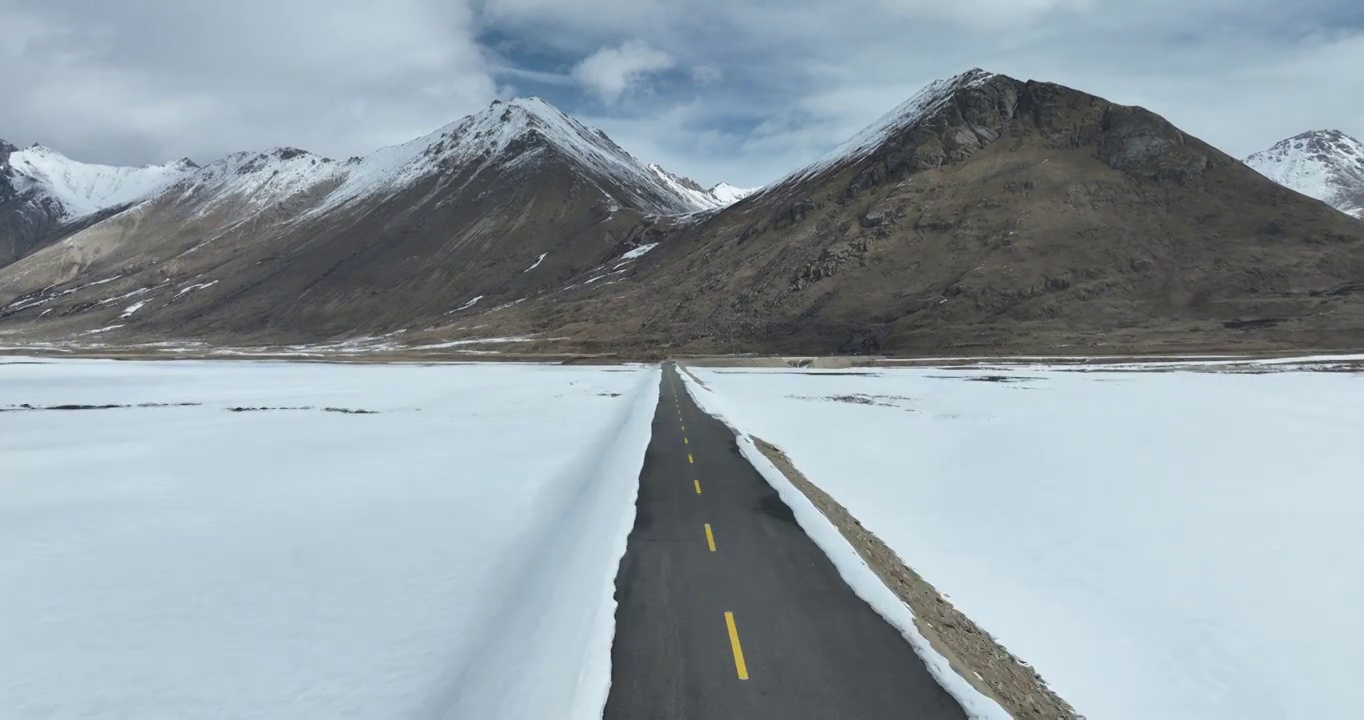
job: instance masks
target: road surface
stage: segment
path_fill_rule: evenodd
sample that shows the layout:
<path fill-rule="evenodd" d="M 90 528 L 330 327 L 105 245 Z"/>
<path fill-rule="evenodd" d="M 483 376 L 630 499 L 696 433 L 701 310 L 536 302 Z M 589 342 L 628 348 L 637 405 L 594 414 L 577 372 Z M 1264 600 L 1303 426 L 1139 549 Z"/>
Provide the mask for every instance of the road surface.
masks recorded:
<path fill-rule="evenodd" d="M 637 517 L 617 581 L 617 627 L 612 653 L 612 685 L 605 711 L 605 720 L 877 720 L 893 718 L 933 720 L 966 718 L 959 705 L 935 682 L 904 638 L 849 589 L 829 560 L 796 523 L 789 508 L 739 452 L 729 428 L 701 411 L 691 400 L 671 363 L 665 365 L 658 407 L 640 481 Z"/>

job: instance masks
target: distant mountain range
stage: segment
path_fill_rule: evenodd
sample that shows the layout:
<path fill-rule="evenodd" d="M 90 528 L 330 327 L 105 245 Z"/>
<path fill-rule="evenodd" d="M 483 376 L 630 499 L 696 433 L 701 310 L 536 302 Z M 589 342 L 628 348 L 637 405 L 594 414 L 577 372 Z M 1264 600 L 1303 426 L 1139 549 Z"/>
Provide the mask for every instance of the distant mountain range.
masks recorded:
<path fill-rule="evenodd" d="M 200 168 L 187 161 L 149 168 L 107 168 L 76 163 L 46 149 L 0 146 L 0 344 L 35 342 L 127 344 L 195 340 L 226 346 L 332 342 L 359 347 L 495 350 L 510 341 L 527 350 L 645 354 L 676 352 L 931 353 L 1010 351 L 1082 352 L 1364 345 L 1364 224 L 1276 183 L 1148 112 L 1066 88 L 973 70 L 930 86 L 826 157 L 762 189 L 708 188 L 632 157 L 608 138 L 534 97 L 499 103 L 417 140 L 342 162 L 290 148 L 233 155 Z M 1294 186 L 1348 210 L 1348 147 L 1344 140 L 1313 133 L 1251 158 L 1257 169 L 1281 181 L 1320 175 L 1330 182 Z"/>

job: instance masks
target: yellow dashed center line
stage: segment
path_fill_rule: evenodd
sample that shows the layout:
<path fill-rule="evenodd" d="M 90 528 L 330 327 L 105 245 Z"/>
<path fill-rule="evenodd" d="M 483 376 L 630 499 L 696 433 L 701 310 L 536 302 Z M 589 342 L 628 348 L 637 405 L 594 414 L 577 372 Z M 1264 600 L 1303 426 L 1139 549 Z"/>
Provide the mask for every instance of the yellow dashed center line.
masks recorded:
<path fill-rule="evenodd" d="M 689 444 L 689 440 L 684 435 L 684 444 Z"/>
<path fill-rule="evenodd" d="M 711 552 L 716 552 L 716 547 L 712 530 L 711 525 L 707 523 L 704 525 L 706 538 L 708 547 Z"/>
<path fill-rule="evenodd" d="M 698 480 L 694 480 L 694 483 L 696 494 L 700 495 L 702 492 L 701 487 Z"/>
<path fill-rule="evenodd" d="M 732 612 L 725 611 L 725 619 L 732 648 L 737 675 L 740 680 L 747 680 L 749 677 L 741 646 L 735 621 Z"/>
<path fill-rule="evenodd" d="M 688 456 L 689 460 L 689 464 L 694 464 L 694 460 L 693 456 L 689 452 Z"/>

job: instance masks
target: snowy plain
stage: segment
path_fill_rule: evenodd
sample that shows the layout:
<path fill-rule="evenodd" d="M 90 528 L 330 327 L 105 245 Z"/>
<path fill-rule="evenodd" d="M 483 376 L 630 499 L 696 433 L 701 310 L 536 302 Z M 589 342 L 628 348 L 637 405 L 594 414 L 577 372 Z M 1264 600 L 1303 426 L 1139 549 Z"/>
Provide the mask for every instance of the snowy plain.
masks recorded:
<path fill-rule="evenodd" d="M 350 365 L 247 362 L 123 362 L 0 358 L 0 536 L 0 716 L 11 718 L 599 718 L 608 690 L 616 570 L 633 522 L 636 487 L 657 399 L 658 369 L 512 365 Z M 81 410 L 23 409 L 68 405 L 149 405 L 163 406 Z"/>
<path fill-rule="evenodd" d="M 1364 485 L 1358 477 L 1364 462 L 1364 376 L 1354 373 L 1297 371 L 1281 362 L 1265 375 L 1197 371 L 1036 367 L 828 371 L 692 369 L 711 390 L 691 389 L 737 428 L 779 445 L 810 480 L 830 493 L 959 608 L 1040 673 L 1057 692 L 1090 719 L 1264 719 L 1357 717 L 1364 700 L 1358 639 L 1364 635 Z"/>

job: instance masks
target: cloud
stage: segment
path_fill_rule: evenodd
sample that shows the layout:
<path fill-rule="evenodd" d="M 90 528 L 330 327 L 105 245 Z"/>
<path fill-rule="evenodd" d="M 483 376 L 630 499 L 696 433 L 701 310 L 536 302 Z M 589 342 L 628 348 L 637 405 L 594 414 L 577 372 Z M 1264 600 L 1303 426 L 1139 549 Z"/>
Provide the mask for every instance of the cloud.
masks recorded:
<path fill-rule="evenodd" d="M 630 40 L 615 48 L 601 48 L 574 67 L 572 74 L 583 86 L 595 94 L 606 104 L 612 104 L 618 101 L 624 92 L 644 79 L 647 75 L 671 68 L 676 64 L 672 56 L 638 40 Z"/>
<path fill-rule="evenodd" d="M 0 104 L 0 136 L 15 142 L 40 141 L 84 160 L 135 164 L 188 156 L 205 163 L 235 150 L 291 145 L 340 156 L 364 152 L 426 133 L 489 102 L 498 90 L 476 36 L 473 12 L 462 3 L 397 0 L 378 5 L 362 0 L 242 0 L 232 3 L 176 3 L 157 5 L 153 12 L 143 0 L 6 0 L 0 3 L 0 26 L 8 30 L 0 45 L 0 87 L 6 87 L 6 100 Z"/>
<path fill-rule="evenodd" d="M 715 85 L 723 80 L 724 74 L 720 68 L 709 65 L 699 65 L 692 68 L 691 73 L 693 81 L 698 85 L 705 86 Z"/>
<path fill-rule="evenodd" d="M 769 182 L 818 157 L 932 81 L 977 66 L 1021 78 L 1057 81 L 1119 102 L 1143 105 L 1238 157 L 1310 128 L 1333 127 L 1364 137 L 1364 45 L 1364 5 L 1355 0 L 960 0 L 744 0 L 397 0 L 379 5 L 363 0 L 242 0 L 236 3 L 160 3 L 151 22 L 145 0 L 0 0 L 0 88 L 0 137 L 19 143 L 40 140 L 82 159 L 140 164 L 188 155 L 202 162 L 230 151 L 289 144 L 344 157 L 426 133 L 509 92 L 537 94 L 604 129 L 632 153 L 708 184 L 723 180 L 742 185 Z"/>
<path fill-rule="evenodd" d="M 701 83 L 694 70 L 686 84 L 657 78 L 649 94 L 611 107 L 616 112 L 593 118 L 629 149 L 708 183 L 723 180 L 743 184 L 767 182 L 813 160 L 907 98 L 926 83 L 977 66 L 1022 78 L 1060 82 L 1121 102 L 1145 105 L 1191 132 L 1239 157 L 1304 129 L 1332 126 L 1364 136 L 1364 75 L 1348 71 L 1364 64 L 1357 47 L 1364 41 L 1364 7 L 1355 0 L 1143 0 L 963 0 L 945 4 L 935 0 L 751 0 L 741 3 L 716 3 L 703 0 L 590 0 L 590 13 L 580 3 L 545 0 L 499 0 L 522 10 L 500 12 L 497 21 L 533 43 L 569 48 L 591 37 L 590 49 L 635 38 L 672 56 L 680 68 L 715 67 L 720 75 Z M 677 107 L 687 107 L 686 122 L 660 119 Z M 568 109 L 601 115 L 591 104 Z"/>

